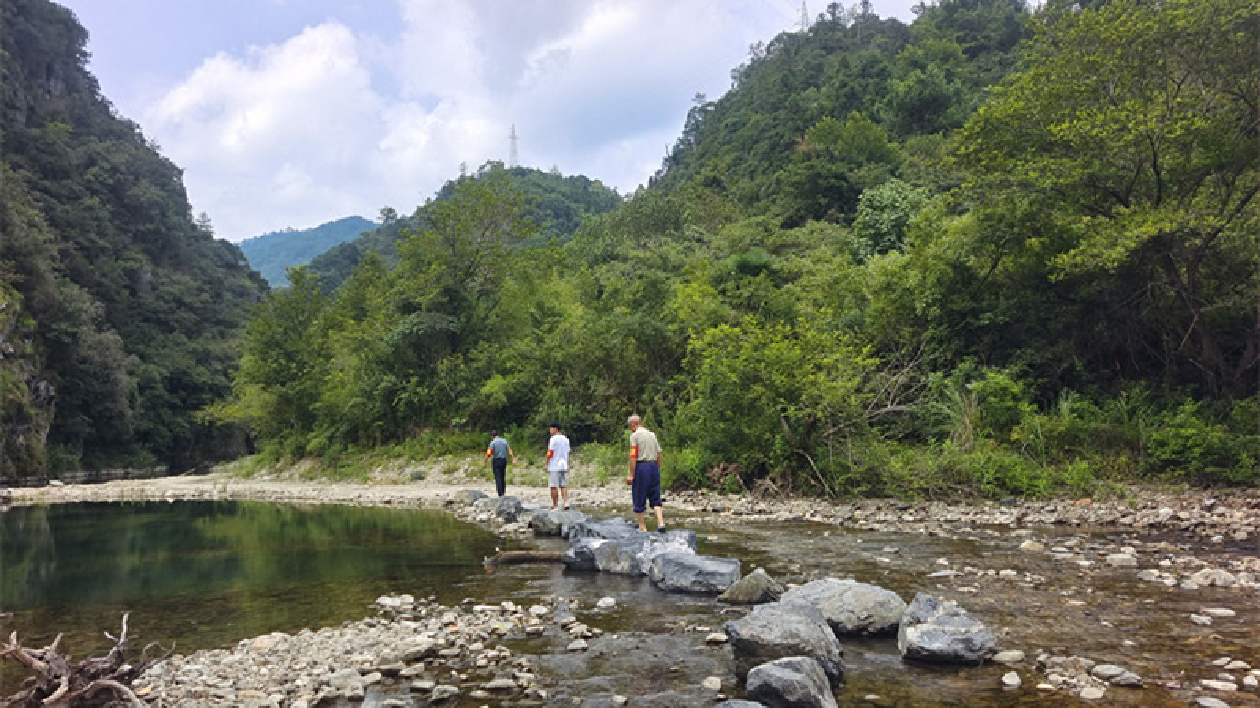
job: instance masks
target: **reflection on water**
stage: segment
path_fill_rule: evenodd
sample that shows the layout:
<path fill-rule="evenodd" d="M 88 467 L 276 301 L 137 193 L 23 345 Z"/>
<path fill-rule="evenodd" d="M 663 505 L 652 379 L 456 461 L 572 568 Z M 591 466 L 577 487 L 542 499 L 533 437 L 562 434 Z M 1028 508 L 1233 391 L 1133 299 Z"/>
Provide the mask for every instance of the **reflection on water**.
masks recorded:
<path fill-rule="evenodd" d="M 227 644 L 245 636 L 329 625 L 365 616 L 366 606 L 388 591 L 437 596 L 446 603 L 462 600 L 460 584 L 477 574 L 483 558 L 494 553 L 496 540 L 491 534 L 439 511 L 324 506 L 289 506 L 247 502 L 151 502 L 143 503 L 101 503 L 14 508 L 0 515 L 0 627 L 5 635 L 16 629 L 26 645 L 40 646 L 65 631 L 63 646 L 80 658 L 109 646 L 100 631 L 116 627 L 123 612 L 131 611 L 131 629 L 138 647 L 152 641 L 175 642 L 181 652 Z"/>

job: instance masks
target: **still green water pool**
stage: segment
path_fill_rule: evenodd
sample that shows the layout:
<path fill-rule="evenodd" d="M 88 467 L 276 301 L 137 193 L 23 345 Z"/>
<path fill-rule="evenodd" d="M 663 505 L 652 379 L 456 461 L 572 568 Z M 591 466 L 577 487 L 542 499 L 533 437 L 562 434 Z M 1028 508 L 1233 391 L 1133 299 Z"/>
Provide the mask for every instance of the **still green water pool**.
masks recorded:
<path fill-rule="evenodd" d="M 146 503 L 103 503 L 14 508 L 0 514 L 0 627 L 6 636 L 15 629 L 26 646 L 42 646 L 64 631 L 63 647 L 79 658 L 109 647 L 101 631 L 116 631 L 123 612 L 131 612 L 130 628 L 137 648 L 155 640 L 182 652 L 226 645 L 243 637 L 361 619 L 377 596 L 394 591 L 436 596 L 445 603 L 463 600 L 463 584 L 481 574 L 482 558 L 495 552 L 494 535 L 439 511 L 323 506 L 299 506 L 246 502 L 150 502 Z"/>

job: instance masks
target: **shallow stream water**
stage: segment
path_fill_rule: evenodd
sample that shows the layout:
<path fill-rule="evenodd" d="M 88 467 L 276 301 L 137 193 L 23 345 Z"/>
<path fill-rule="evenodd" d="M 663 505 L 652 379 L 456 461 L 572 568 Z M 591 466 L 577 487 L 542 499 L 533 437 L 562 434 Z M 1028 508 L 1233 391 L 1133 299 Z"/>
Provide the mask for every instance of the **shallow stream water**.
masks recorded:
<path fill-rule="evenodd" d="M 450 604 L 463 601 L 535 603 L 546 595 L 573 598 L 579 619 L 606 632 L 583 653 L 565 652 L 570 637 L 554 628 L 541 638 L 503 642 L 515 653 L 535 656 L 540 681 L 556 702 L 597 706 L 623 694 L 641 705 L 706 705 L 715 695 L 699 686 L 707 676 L 722 677 L 724 694 L 738 696 L 730 647 L 706 647 L 705 636 L 739 613 L 709 598 L 661 593 L 640 577 L 566 573 L 558 564 L 507 566 L 487 575 L 480 562 L 503 543 L 484 530 L 439 511 L 229 502 L 152 502 L 16 508 L 0 515 L 0 630 L 17 631 L 27 645 L 40 646 L 65 631 L 64 646 L 80 657 L 108 647 L 100 631 L 115 628 L 122 613 L 129 610 L 136 644 L 174 641 L 180 653 L 230 644 L 244 637 L 334 624 L 371 614 L 368 606 L 378 595 L 404 592 Z M 836 695 L 841 705 L 920 706 L 1058 706 L 1084 704 L 1062 693 L 1040 693 L 1031 664 L 1038 652 L 1079 656 L 1129 667 L 1148 680 L 1144 689 L 1110 688 L 1100 705 L 1179 706 L 1193 694 L 1156 683 L 1215 677 L 1210 661 L 1226 655 L 1260 666 L 1259 608 L 1254 592 L 1214 588 L 1186 591 L 1138 581 L 1135 570 L 1070 564 L 1020 550 L 1010 529 L 962 529 L 947 535 L 850 531 L 814 522 L 760 522 L 700 515 L 683 522 L 701 535 L 701 552 L 742 558 L 745 573 L 758 566 L 784 581 L 801 582 L 824 576 L 851 577 L 895 590 L 908 600 L 921 590 L 959 601 L 998 635 L 1000 647 L 1027 651 L 1023 687 L 1009 692 L 999 686 L 1007 666 L 935 667 L 905 664 L 898 658 L 894 638 L 844 640 L 847 683 Z M 1106 532 L 1052 529 L 1037 530 L 1049 542 L 1125 541 Z M 1231 606 L 1239 615 L 1208 628 L 1190 624 L 1187 616 L 1205 606 Z M 388 697 L 409 697 L 404 685 L 386 685 L 369 692 L 366 707 Z M 597 599 L 608 596 L 618 601 L 611 611 L 594 611 Z M 1254 695 L 1239 692 L 1230 705 L 1259 705 Z M 928 574 L 946 568 L 961 571 L 959 576 L 929 579 Z M 0 667 L 0 683 L 14 683 L 13 670 Z M 542 547 L 564 547 L 561 541 L 541 540 Z M 466 697 L 461 705 L 486 704 Z"/>

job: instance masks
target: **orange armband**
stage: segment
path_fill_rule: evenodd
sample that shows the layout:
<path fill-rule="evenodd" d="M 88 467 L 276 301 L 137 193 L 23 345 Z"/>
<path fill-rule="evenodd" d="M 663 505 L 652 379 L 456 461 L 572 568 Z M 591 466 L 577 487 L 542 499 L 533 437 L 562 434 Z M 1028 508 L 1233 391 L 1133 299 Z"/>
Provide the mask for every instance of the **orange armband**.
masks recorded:
<path fill-rule="evenodd" d="M 639 453 L 639 449 L 637 445 L 635 446 L 631 446 L 631 451 L 630 455 L 633 459 L 637 460 L 637 458 Z"/>

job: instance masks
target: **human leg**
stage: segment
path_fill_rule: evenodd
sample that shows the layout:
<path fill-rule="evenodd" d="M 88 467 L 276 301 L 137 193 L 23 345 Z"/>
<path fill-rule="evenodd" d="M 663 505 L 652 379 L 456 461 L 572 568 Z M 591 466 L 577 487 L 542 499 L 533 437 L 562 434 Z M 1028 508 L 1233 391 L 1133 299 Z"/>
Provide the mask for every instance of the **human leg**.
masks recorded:
<path fill-rule="evenodd" d="M 636 515 L 638 523 L 638 527 L 640 531 L 647 531 L 644 516 L 646 510 L 647 498 L 647 481 L 644 469 L 644 465 L 641 464 L 636 467 L 636 471 L 634 479 L 632 483 L 632 498 L 633 510 Z"/>
<path fill-rule="evenodd" d="M 552 509 L 555 509 L 557 507 L 558 499 L 558 488 L 553 486 L 549 488 L 552 505 Z"/>
<path fill-rule="evenodd" d="M 661 499 L 659 466 L 656 462 L 644 465 L 640 472 L 644 477 L 644 503 L 652 507 L 656 516 L 658 530 L 663 530 L 665 526 Z"/>
<path fill-rule="evenodd" d="M 492 460 L 492 467 L 497 493 L 499 497 L 504 496 L 506 491 L 506 478 L 507 458 L 496 458 Z"/>

